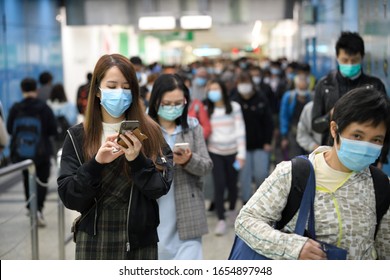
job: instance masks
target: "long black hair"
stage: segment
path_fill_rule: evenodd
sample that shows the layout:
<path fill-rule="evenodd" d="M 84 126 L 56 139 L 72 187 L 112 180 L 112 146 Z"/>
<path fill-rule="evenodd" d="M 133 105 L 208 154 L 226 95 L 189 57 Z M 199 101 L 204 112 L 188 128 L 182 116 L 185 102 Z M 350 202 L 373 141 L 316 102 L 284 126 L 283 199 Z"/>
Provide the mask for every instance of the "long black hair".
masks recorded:
<path fill-rule="evenodd" d="M 163 97 L 166 92 L 172 91 L 176 89 L 183 91 L 184 97 L 186 101 L 181 117 L 177 118 L 175 121 L 176 125 L 181 125 L 183 130 L 188 129 L 188 123 L 187 119 L 188 113 L 188 109 L 190 102 L 190 98 L 189 89 L 185 85 L 183 79 L 177 74 L 162 74 L 155 80 L 151 94 L 149 102 L 149 108 L 148 113 L 151 118 L 158 122 L 158 111 Z"/>

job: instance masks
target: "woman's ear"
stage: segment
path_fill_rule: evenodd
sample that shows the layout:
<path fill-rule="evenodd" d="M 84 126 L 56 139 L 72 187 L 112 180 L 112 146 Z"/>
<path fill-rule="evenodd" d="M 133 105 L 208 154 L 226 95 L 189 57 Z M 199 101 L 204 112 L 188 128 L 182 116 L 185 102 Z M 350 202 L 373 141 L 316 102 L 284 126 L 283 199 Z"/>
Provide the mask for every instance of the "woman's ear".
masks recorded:
<path fill-rule="evenodd" d="M 330 124 L 330 132 L 333 139 L 335 139 L 337 135 L 338 132 L 337 125 L 335 121 L 331 121 Z"/>
<path fill-rule="evenodd" d="M 100 88 L 98 88 L 95 96 L 100 99 L 101 99 L 101 92 Z"/>

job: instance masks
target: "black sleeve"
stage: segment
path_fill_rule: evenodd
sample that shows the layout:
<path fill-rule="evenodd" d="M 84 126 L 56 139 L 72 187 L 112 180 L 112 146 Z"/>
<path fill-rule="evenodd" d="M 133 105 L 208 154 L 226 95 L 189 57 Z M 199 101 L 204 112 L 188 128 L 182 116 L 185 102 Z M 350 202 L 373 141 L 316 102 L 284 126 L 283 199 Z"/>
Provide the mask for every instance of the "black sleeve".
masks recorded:
<path fill-rule="evenodd" d="M 46 121 L 47 126 L 47 130 L 48 136 L 53 136 L 57 134 L 57 125 L 55 116 L 52 110 L 49 106 L 45 106 L 46 114 L 45 112 L 46 119 L 43 121 Z"/>
<path fill-rule="evenodd" d="M 131 167 L 133 181 L 136 187 L 147 197 L 153 199 L 157 199 L 164 195 L 169 191 L 173 178 L 173 154 L 169 146 L 165 143 L 163 150 L 163 155 L 157 158 L 156 163 L 158 166 L 155 165 L 151 159 L 147 158 L 141 153 L 134 161 L 128 162 Z"/>
<path fill-rule="evenodd" d="M 264 95 L 263 94 L 263 99 L 266 105 L 265 117 L 267 121 L 265 123 L 265 143 L 267 144 L 271 144 L 273 136 L 274 124 L 271 107 L 267 97 Z"/>
<path fill-rule="evenodd" d="M 10 135 L 12 135 L 13 125 L 13 123 L 15 118 L 16 110 L 17 112 L 16 107 L 17 105 L 16 104 L 10 109 L 7 121 L 7 130 Z"/>
<path fill-rule="evenodd" d="M 382 92 L 387 96 L 386 88 L 385 87 L 383 83 L 379 80 L 379 84 L 378 89 L 381 93 Z"/>
<path fill-rule="evenodd" d="M 322 86 L 322 81 L 320 81 L 317 85 L 315 91 L 313 103 L 312 114 L 312 128 L 315 132 L 320 133 L 324 133 L 329 127 L 329 116 L 328 112 L 325 112 L 325 106 L 323 93 Z"/>
<path fill-rule="evenodd" d="M 69 135 L 67 135 L 64 142 L 61 160 L 59 176 L 57 180 L 58 186 L 58 192 L 62 201 L 67 208 L 81 212 L 88 210 L 93 204 L 95 199 L 99 193 L 101 188 L 102 174 L 104 167 L 104 165 L 97 162 L 94 157 L 89 161 L 80 165 L 80 163 Z"/>

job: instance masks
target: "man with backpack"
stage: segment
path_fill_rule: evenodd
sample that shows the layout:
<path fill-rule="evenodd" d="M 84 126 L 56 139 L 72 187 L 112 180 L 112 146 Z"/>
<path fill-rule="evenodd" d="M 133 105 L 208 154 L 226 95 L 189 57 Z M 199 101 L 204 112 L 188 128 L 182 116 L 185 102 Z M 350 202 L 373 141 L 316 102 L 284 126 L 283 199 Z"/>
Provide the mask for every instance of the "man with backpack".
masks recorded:
<path fill-rule="evenodd" d="M 16 163 L 28 159 L 32 159 L 35 165 L 37 178 L 36 178 L 38 197 L 38 210 L 37 217 L 39 226 L 44 227 L 46 224 L 42 214 L 48 186 L 48 181 L 50 174 L 50 159 L 53 152 L 50 137 L 56 135 L 57 129 L 55 116 L 49 106 L 43 101 L 38 99 L 37 86 L 37 82 L 31 78 L 24 78 L 21 83 L 21 88 L 23 95 L 23 100 L 13 105 L 10 110 L 7 123 L 7 129 L 11 137 L 10 149 L 12 162 Z M 28 175 L 28 171 L 24 169 L 23 173 L 26 202 L 29 198 Z"/>

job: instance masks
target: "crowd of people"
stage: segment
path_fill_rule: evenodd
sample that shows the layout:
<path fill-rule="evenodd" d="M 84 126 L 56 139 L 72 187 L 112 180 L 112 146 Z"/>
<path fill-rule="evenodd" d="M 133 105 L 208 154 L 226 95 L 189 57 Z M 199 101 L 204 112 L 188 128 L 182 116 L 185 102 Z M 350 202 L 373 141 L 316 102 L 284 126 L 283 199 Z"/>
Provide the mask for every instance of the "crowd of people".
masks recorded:
<path fill-rule="evenodd" d="M 40 77 L 41 91 L 34 79 L 26 78 L 21 83 L 24 99 L 12 107 L 7 122 L 7 129 L 11 137 L 11 158 L 14 163 L 29 156 L 19 155 L 17 121 L 23 111 L 40 118 L 37 152 L 30 156 L 37 166 L 39 219 L 41 227 L 45 225 L 42 212 L 50 170 L 50 158 L 62 149 L 58 188 L 59 195 L 66 207 L 81 212 L 75 231 L 77 259 L 202 259 L 202 236 L 208 233 L 204 189 L 212 189 L 210 210 L 215 212 L 218 222 L 211 233 L 222 237 L 230 226 L 254 250 L 271 258 L 284 259 L 327 259 L 316 239 L 291 234 L 296 219 L 292 219 L 281 232 L 271 225 L 279 220 L 289 194 L 291 182 L 291 161 L 295 156 L 307 154 L 314 167 L 317 185 L 315 208 L 317 240 L 328 242 L 348 250 L 348 259 L 390 258 L 390 212 L 386 209 L 380 227 L 376 229 L 375 194 L 368 165 L 374 164 L 379 167 L 387 161 L 390 109 L 385 87 L 380 80 L 363 72 L 364 42 L 358 33 L 343 32 L 335 44 L 337 68 L 317 82 L 307 63 L 282 58 L 275 60 L 253 57 L 204 59 L 187 65 L 144 65 L 141 58 L 135 56 L 130 59 L 118 54 L 104 55 L 97 62 L 94 70 L 86 76 L 88 81 L 78 89 L 76 105 L 68 101 L 62 84 L 51 85 L 52 77 L 48 72 Z M 117 138 L 121 123 L 127 120 L 138 120 L 140 132 L 148 137 L 142 140 L 132 131 L 126 131 Z M 83 114 L 83 122 L 77 124 L 77 114 Z M 53 149 L 38 149 L 42 144 Z M 118 139 L 123 140 L 126 146 L 119 145 Z M 64 127 L 58 129 L 60 122 L 65 122 Z"/>

